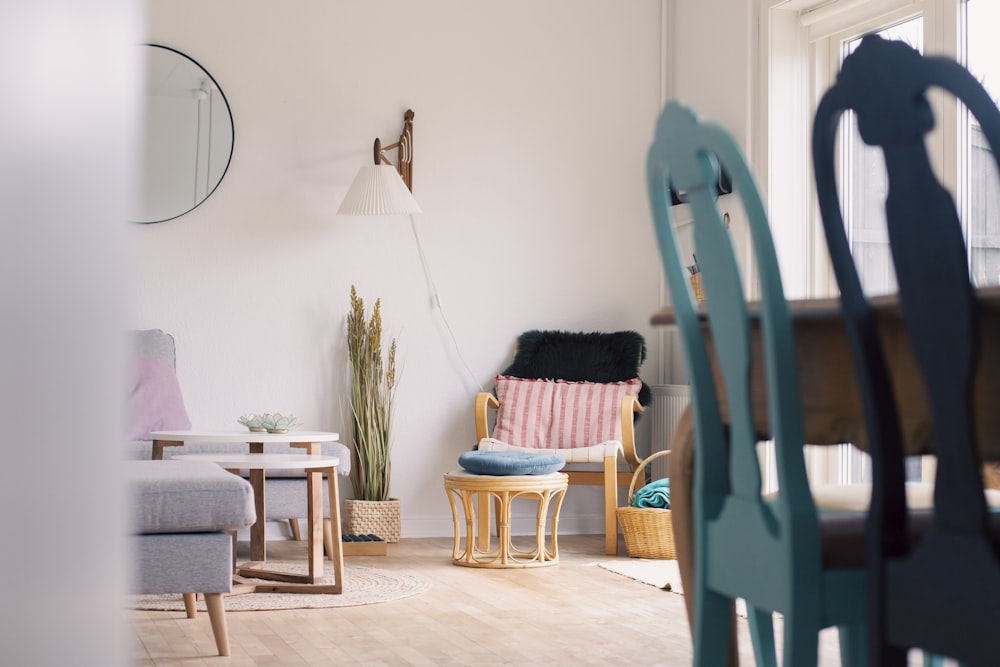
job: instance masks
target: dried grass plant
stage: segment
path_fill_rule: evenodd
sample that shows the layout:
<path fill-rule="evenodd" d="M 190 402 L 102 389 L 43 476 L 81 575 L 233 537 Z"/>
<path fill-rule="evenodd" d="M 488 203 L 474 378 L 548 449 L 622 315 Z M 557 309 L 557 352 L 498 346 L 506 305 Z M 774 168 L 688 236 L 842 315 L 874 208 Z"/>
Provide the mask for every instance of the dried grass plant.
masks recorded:
<path fill-rule="evenodd" d="M 354 431 L 351 478 L 355 499 L 361 500 L 384 501 L 390 499 L 389 492 L 391 469 L 391 433 L 393 400 L 396 384 L 396 339 L 390 342 L 387 359 L 383 357 L 380 299 L 376 299 L 370 320 L 366 318 L 364 301 L 351 286 L 351 308 L 347 318 L 349 361 L 351 377 L 351 405 Z"/>

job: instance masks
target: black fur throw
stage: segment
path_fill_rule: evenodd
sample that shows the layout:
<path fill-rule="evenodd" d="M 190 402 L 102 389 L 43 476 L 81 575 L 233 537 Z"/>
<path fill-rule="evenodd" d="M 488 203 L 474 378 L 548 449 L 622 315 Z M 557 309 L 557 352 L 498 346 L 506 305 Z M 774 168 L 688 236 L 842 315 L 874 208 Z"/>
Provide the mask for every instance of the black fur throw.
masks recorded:
<path fill-rule="evenodd" d="M 520 334 L 514 360 L 501 374 L 528 379 L 559 379 L 570 381 L 612 382 L 629 380 L 638 376 L 640 367 L 646 356 L 646 345 L 642 336 L 634 331 L 578 333 L 574 332 L 533 330 Z M 641 405 L 646 406 L 650 401 L 650 390 L 643 382 L 638 398 Z"/>

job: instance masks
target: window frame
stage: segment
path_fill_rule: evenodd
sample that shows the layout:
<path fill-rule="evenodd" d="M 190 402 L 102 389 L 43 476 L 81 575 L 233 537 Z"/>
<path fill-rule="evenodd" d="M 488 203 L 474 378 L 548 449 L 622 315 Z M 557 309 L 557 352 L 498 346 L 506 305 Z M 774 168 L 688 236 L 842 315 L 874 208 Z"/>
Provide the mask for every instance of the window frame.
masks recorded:
<path fill-rule="evenodd" d="M 960 15 L 961 0 L 758 0 L 757 29 L 757 63 L 758 85 L 754 87 L 755 126 L 754 131 L 755 144 L 767 148 L 755 154 L 753 165 L 767 202 L 786 291 L 790 298 L 831 296 L 837 293 L 836 283 L 830 268 L 818 213 L 810 153 L 812 117 L 823 93 L 831 86 L 839 69 L 840 43 L 865 32 L 919 15 L 924 15 L 924 53 L 942 54 L 962 60 Z M 954 191 L 963 180 L 958 103 L 944 102 L 944 95 L 933 94 L 931 102 L 939 122 L 928 149 L 944 185 Z M 794 223 L 806 219 L 807 225 Z"/>
<path fill-rule="evenodd" d="M 924 19 L 923 51 L 964 61 L 963 24 L 963 0 L 757 0 L 756 84 L 753 88 L 754 144 L 766 148 L 756 152 L 752 164 L 767 204 L 786 295 L 790 298 L 834 296 L 839 292 L 829 259 L 818 208 L 811 157 L 812 118 L 823 94 L 833 83 L 839 69 L 843 41 L 921 14 Z M 932 91 L 930 102 L 939 123 L 927 142 L 931 158 L 942 184 L 956 194 L 960 183 L 966 183 L 967 162 L 962 143 L 968 135 L 956 101 L 948 101 L 940 91 Z M 863 464 L 846 455 L 841 447 L 806 447 L 806 460 L 810 478 L 816 483 L 845 483 Z M 924 457 L 923 478 L 933 475 L 933 457 Z M 756 281 L 752 264 L 748 269 L 748 289 L 753 295 Z M 958 206 L 964 206 L 964 197 L 958 196 Z"/>

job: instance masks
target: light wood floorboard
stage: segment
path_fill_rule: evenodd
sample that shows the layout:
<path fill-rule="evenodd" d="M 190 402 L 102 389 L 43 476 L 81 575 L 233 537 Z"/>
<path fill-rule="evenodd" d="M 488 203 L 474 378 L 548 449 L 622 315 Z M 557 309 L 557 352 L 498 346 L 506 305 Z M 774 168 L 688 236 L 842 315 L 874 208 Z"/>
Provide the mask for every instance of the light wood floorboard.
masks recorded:
<path fill-rule="evenodd" d="M 131 659 L 137 667 L 203 666 L 280 667 L 340 665 L 388 666 L 492 666 L 579 665 L 678 666 L 691 664 L 692 650 L 682 597 L 604 570 L 595 564 L 610 558 L 603 554 L 603 536 L 560 536 L 560 563 L 549 568 L 509 570 L 464 568 L 450 563 L 452 538 L 406 539 L 388 546 L 388 556 L 349 556 L 348 564 L 417 571 L 433 582 L 430 592 L 385 604 L 341 608 L 227 613 L 231 650 L 229 658 L 218 657 L 207 614 L 190 621 L 182 612 L 128 611 L 132 628 Z M 305 558 L 304 543 L 274 541 L 267 544 L 270 558 Z M 840 665 L 835 630 L 821 634 L 820 666 Z M 739 621 L 741 665 L 754 665 L 745 620 Z"/>

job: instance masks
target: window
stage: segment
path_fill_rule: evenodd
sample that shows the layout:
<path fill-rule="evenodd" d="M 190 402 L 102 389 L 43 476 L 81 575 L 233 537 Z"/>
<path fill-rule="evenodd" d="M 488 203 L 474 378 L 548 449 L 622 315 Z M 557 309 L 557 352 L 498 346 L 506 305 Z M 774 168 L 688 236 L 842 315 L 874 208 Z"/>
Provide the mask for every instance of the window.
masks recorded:
<path fill-rule="evenodd" d="M 757 154 L 754 167 L 767 200 L 785 287 L 790 297 L 836 295 L 836 283 L 830 267 L 815 195 L 810 154 L 812 118 L 820 98 L 833 82 L 842 61 L 866 33 L 875 32 L 892 39 L 902 39 L 921 51 L 946 55 L 966 64 L 997 100 L 1000 95 L 1000 64 L 992 31 L 1000 22 L 1000 2 L 989 0 L 761 0 L 759 18 L 758 99 L 756 143 L 768 149 Z M 971 276 L 977 285 L 1000 284 L 1000 177 L 977 124 L 944 94 L 930 95 L 938 126 L 928 138 L 928 148 L 941 182 L 954 193 L 966 228 Z M 895 289 L 883 208 L 886 188 L 881 153 L 861 143 L 850 114 L 845 114 L 840 133 L 840 187 L 845 221 L 864 287 L 867 293 L 887 293 Z M 823 482 L 861 481 L 867 477 L 867 457 L 851 447 L 812 447 L 806 456 L 812 479 Z M 915 460 L 910 477 L 920 477 L 921 462 Z M 808 193 L 804 197 L 787 193 Z"/>
<path fill-rule="evenodd" d="M 844 115 L 840 136 L 842 157 L 840 179 L 843 211 L 852 251 L 865 292 L 869 294 L 885 294 L 895 292 L 896 285 L 887 232 L 884 204 L 887 194 L 887 183 L 881 149 L 869 146 L 862 141 L 857 130 L 855 117 L 852 112 Z M 876 32 L 884 38 L 904 41 L 919 51 L 923 51 L 923 17 L 915 16 Z M 854 37 L 843 41 L 837 40 L 832 46 L 837 50 L 837 65 L 860 45 L 861 37 Z"/>
<path fill-rule="evenodd" d="M 978 124 L 967 111 L 963 116 L 965 139 L 963 145 L 967 160 L 962 192 L 964 198 L 962 202 L 966 217 L 972 276 L 976 285 L 1000 285 L 1000 176 L 997 172 L 996 163 Z M 994 32 L 1000 18 L 1000 4 L 993 0 L 965 0 L 965 40 L 968 68 L 984 86 L 996 103 L 1000 97 L 1000 65 Z"/>
<path fill-rule="evenodd" d="M 1000 4 L 992 0 L 837 0 L 821 3 L 816 0 L 788 0 L 772 3 L 761 18 L 769 24 L 762 32 L 762 79 L 767 91 L 761 143 L 770 147 L 767 156 L 755 167 L 772 178 L 762 180 L 772 204 L 772 223 L 778 236 L 806 236 L 794 249 L 785 244 L 781 267 L 794 295 L 817 296 L 836 294 L 836 285 L 828 266 L 820 222 L 812 197 L 797 208 L 774 202 L 791 189 L 812 192 L 810 155 L 803 156 L 802 146 L 808 146 L 811 117 L 822 94 L 831 86 L 843 58 L 857 46 L 862 35 L 872 31 L 891 39 L 900 39 L 923 51 L 944 54 L 966 64 L 996 99 L 1000 99 L 1000 61 L 992 29 L 1000 23 Z M 1000 175 L 976 121 L 964 109 L 958 110 L 941 94 L 932 97 L 938 126 L 928 143 L 942 182 L 954 192 L 966 227 L 971 275 L 976 285 L 1000 285 Z M 882 205 L 885 195 L 884 172 L 880 152 L 862 144 L 848 114 L 841 131 L 841 189 L 848 230 L 865 290 L 872 294 L 894 292 L 895 282 L 890 261 Z M 807 118 L 793 123 L 788 119 L 789 95 L 803 98 L 800 108 Z M 798 127 L 798 133 L 770 131 L 774 127 Z M 803 232 L 802 219 L 810 220 Z"/>

